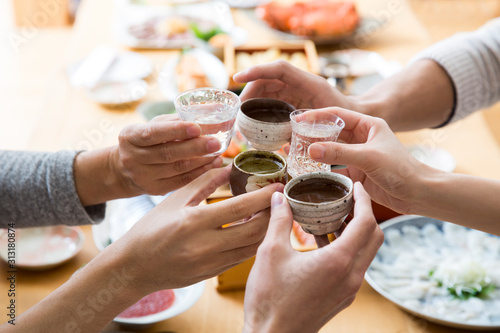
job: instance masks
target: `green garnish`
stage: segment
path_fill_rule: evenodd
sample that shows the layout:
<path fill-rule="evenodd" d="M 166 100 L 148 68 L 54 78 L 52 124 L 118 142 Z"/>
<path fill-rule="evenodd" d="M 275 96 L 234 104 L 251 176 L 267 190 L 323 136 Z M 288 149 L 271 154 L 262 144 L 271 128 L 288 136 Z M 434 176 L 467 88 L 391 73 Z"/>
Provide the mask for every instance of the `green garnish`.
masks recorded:
<path fill-rule="evenodd" d="M 455 298 L 462 300 L 466 300 L 472 297 L 475 297 L 483 299 L 487 297 L 489 293 L 495 289 L 495 285 L 484 285 L 486 286 L 471 287 L 467 288 L 467 287 L 462 288 L 456 287 L 448 287 L 447 289 L 450 294 Z"/>
<path fill-rule="evenodd" d="M 197 23 L 191 21 L 190 26 L 190 27 L 196 37 L 200 39 L 208 42 L 212 37 L 218 34 L 223 33 L 223 30 L 218 26 L 215 27 L 206 31 L 202 31 Z"/>

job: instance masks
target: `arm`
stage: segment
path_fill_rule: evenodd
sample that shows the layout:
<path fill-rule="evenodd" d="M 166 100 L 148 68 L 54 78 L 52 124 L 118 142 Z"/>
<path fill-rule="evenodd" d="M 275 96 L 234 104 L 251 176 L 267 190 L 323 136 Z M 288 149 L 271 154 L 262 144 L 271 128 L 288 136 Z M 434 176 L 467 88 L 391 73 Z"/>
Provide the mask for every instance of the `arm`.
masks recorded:
<path fill-rule="evenodd" d="M 371 209 L 370 198 L 359 183 L 355 183 L 354 192 L 355 203 L 354 216 L 342 233 L 334 242 L 320 249 L 308 252 L 296 252 L 289 243 L 293 217 L 289 206 L 282 194 L 275 193 L 272 198 L 271 220 L 265 240 L 259 248 L 255 262 L 247 282 L 244 305 L 245 317 L 243 332 L 316 332 L 333 317 L 352 303 L 363 280 L 364 274 L 383 242 L 383 233 L 377 224 Z"/>
<path fill-rule="evenodd" d="M 200 137 L 201 131 L 198 125 L 186 122 L 172 121 L 172 116 L 160 116 L 147 124 L 129 126 L 120 133 L 120 145 L 87 152 L 63 152 L 49 153 L 0 151 L 0 221 L 6 226 L 9 222 L 19 223 L 20 227 L 62 224 L 73 225 L 89 224 L 100 221 L 104 216 L 104 201 L 135 196 L 145 193 L 152 194 L 164 194 L 179 188 L 195 179 L 208 170 L 219 167 L 223 161 L 218 157 L 204 157 L 203 155 L 219 150 L 220 144 L 215 138 Z"/>
<path fill-rule="evenodd" d="M 417 55 L 408 66 L 399 73 L 383 81 L 360 96 L 344 96 L 336 90 L 331 88 L 323 78 L 306 73 L 283 62 L 276 62 L 254 67 L 236 74 L 233 79 L 238 82 L 250 82 L 245 88 L 242 94 L 242 99 L 262 96 L 283 99 L 298 108 L 317 108 L 336 106 L 360 112 L 385 119 L 393 130 L 398 131 L 440 126 L 462 118 L 475 111 L 488 106 L 500 100 L 500 17 L 474 32 L 458 34 L 434 45 Z"/>
<path fill-rule="evenodd" d="M 309 155 L 316 160 L 324 163 L 349 165 L 344 172 L 355 181 L 361 181 L 373 200 L 402 214 L 415 214 L 427 216 L 455 223 L 494 234 L 500 235 L 498 195 L 500 191 L 500 181 L 444 172 L 428 166 L 415 159 L 397 139 L 384 120 L 339 108 L 325 109 L 341 117 L 347 123 L 339 138 L 344 142 L 315 143 L 309 147 Z"/>
<path fill-rule="evenodd" d="M 167 115 L 157 117 L 147 124 L 131 125 L 122 130 L 119 137 L 119 145 L 99 150 L 80 153 L 75 160 L 75 182 L 77 191 L 81 201 L 84 206 L 102 203 L 109 200 L 135 196 L 146 193 L 156 195 L 162 195 L 180 188 L 210 169 L 220 167 L 223 159 L 215 157 L 202 156 L 216 151 L 220 148 L 220 142 L 216 139 L 209 137 L 200 137 L 201 129 L 197 124 L 181 121 L 175 121 L 176 116 Z"/>
<path fill-rule="evenodd" d="M 487 107 L 500 100 L 500 18 L 491 21 L 475 32 L 457 34 L 436 44 L 416 55 L 405 69 L 400 73 L 384 81 L 361 96 L 352 98 L 361 106 L 359 110 L 367 114 L 384 118 L 389 124 L 393 130 L 412 130 L 424 127 L 434 127 L 443 125 L 463 118 L 475 111 Z"/>
<path fill-rule="evenodd" d="M 18 317 L 15 326 L 5 324 L 0 327 L 1 332 L 98 332 L 117 315 L 144 296 L 158 290 L 184 287 L 217 275 L 254 255 L 265 235 L 269 219 L 269 209 L 272 193 L 283 190 L 283 184 L 272 184 L 262 189 L 214 204 L 197 206 L 199 202 L 229 180 L 229 167 L 210 171 L 170 196 L 139 221 L 129 232 L 108 247 L 58 289 L 33 307 Z M 247 222 L 223 228 L 222 225 L 248 218 Z"/>

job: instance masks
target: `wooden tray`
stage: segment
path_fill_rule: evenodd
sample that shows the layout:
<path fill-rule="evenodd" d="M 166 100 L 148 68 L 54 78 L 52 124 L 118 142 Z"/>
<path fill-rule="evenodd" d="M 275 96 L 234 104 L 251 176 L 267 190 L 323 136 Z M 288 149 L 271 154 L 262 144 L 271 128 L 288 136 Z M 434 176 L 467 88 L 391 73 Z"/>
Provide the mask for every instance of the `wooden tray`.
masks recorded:
<path fill-rule="evenodd" d="M 233 81 L 232 76 L 237 72 L 236 63 L 236 57 L 239 52 L 245 52 L 251 55 L 257 52 L 264 52 L 273 49 L 278 49 L 280 53 L 291 55 L 296 52 L 300 52 L 304 53 L 306 59 L 308 71 L 314 74 L 319 74 L 320 70 L 319 60 L 315 44 L 309 40 L 305 40 L 303 41 L 298 41 L 294 43 L 275 45 L 272 44 L 255 47 L 239 47 L 235 48 L 231 43 L 226 44 L 224 50 L 224 63 L 230 76 L 230 80 L 229 89 L 241 89 L 243 85 Z M 259 62 L 258 64 L 263 64 Z"/>

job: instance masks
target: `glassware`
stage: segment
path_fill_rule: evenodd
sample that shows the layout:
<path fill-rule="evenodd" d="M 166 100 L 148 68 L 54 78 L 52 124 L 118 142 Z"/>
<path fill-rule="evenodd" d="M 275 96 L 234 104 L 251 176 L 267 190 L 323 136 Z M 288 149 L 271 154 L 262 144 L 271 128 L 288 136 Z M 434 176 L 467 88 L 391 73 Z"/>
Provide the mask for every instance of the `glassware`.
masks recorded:
<path fill-rule="evenodd" d="M 219 155 L 227 149 L 233 135 L 235 119 L 241 103 L 239 97 L 231 91 L 213 88 L 197 88 L 199 89 L 188 90 L 178 95 L 175 100 L 175 106 L 180 118 L 185 121 L 197 123 L 201 127 L 203 136 L 211 136 L 217 138 L 221 144 L 219 151 L 206 156 L 214 156 Z"/>
<path fill-rule="evenodd" d="M 293 178 L 303 174 L 320 171 L 331 171 L 331 165 L 317 162 L 310 158 L 308 154 L 308 149 L 311 144 L 317 142 L 321 142 L 336 141 L 345 124 L 343 120 L 337 116 L 329 112 L 320 110 L 296 110 L 290 114 L 292 129 L 292 137 L 290 150 L 287 161 L 289 175 Z"/>

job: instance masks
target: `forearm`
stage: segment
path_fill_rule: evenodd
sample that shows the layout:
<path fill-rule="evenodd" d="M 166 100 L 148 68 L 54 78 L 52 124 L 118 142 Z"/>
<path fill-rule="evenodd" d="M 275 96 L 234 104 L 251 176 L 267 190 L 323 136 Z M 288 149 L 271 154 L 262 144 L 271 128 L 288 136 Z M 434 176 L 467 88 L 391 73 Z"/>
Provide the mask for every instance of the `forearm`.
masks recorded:
<path fill-rule="evenodd" d="M 0 327 L 1 332 L 38 332 L 42 333 L 63 332 L 100 332 L 104 326 L 125 309 L 137 301 L 143 296 L 133 287 L 140 278 L 129 271 L 116 253 L 106 250 L 70 278 L 67 282 L 37 304 L 19 316 L 16 320 L 15 325 L 5 324 Z"/>
<path fill-rule="evenodd" d="M 433 171 L 427 172 L 425 176 L 420 177 L 420 184 L 416 186 L 414 204 L 411 209 L 411 214 L 423 215 L 458 224 L 490 233 L 500 235 L 500 205 L 498 200 L 500 193 L 500 181 L 453 173 L 448 173 L 432 169 Z"/>
<path fill-rule="evenodd" d="M 351 99 L 358 105 L 357 110 L 369 115 L 385 119 L 393 131 L 404 131 L 439 126 L 447 120 L 453 110 L 454 102 L 454 89 L 449 77 L 440 65 L 431 60 L 420 60 L 409 66 L 399 73 L 383 81 L 362 95 L 358 96 L 352 96 Z"/>
<path fill-rule="evenodd" d="M 476 31 L 468 33 L 460 33 L 433 45 L 416 55 L 402 72 L 384 81 L 363 95 L 352 99 L 360 103 L 360 111 L 386 119 L 393 130 L 410 130 L 425 127 L 434 127 L 462 119 L 473 112 L 489 106 L 500 101 L 500 17 L 491 21 Z"/>
<path fill-rule="evenodd" d="M 63 151 L 52 153 L 13 151 L 0 151 L 0 226 L 5 226 L 9 223 L 13 223 L 18 227 L 40 226 L 60 224 L 75 225 L 90 224 L 101 220 L 104 216 L 104 205 L 89 206 L 84 209 L 76 190 L 73 170 L 76 151 Z"/>
<path fill-rule="evenodd" d="M 138 189 L 134 189 L 123 176 L 125 172 L 119 160 L 117 147 L 110 147 L 93 151 L 83 152 L 76 157 L 74 165 L 74 170 L 75 184 L 79 198 L 83 206 L 89 206 L 106 202 L 114 199 L 130 197 L 142 194 Z"/>

